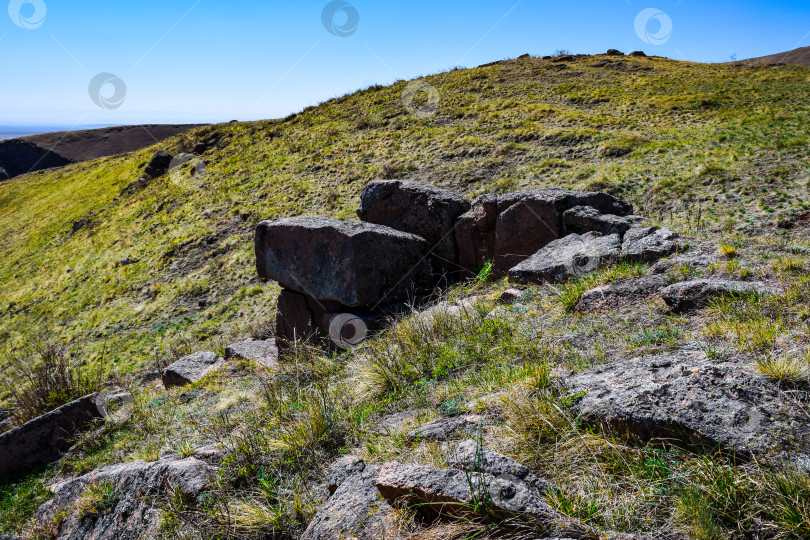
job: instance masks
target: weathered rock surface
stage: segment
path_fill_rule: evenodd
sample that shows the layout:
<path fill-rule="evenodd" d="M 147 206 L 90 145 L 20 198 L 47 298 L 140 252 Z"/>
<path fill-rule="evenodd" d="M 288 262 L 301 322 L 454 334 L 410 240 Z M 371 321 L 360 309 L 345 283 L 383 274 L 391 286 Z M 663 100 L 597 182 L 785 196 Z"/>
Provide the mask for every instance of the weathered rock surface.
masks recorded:
<path fill-rule="evenodd" d="M 224 365 L 224 360 L 215 353 L 208 351 L 203 352 L 198 352 L 184 357 L 165 368 L 162 373 L 162 380 L 165 387 L 182 386 L 196 382 L 201 379 L 213 370 Z"/>
<path fill-rule="evenodd" d="M 700 252 L 695 252 L 676 256 L 656 262 L 650 269 L 650 274 L 665 274 L 683 267 L 687 268 L 691 271 L 708 268 L 720 260 L 716 254 Z"/>
<path fill-rule="evenodd" d="M 592 312 L 613 309 L 626 305 L 643 301 L 665 286 L 666 282 L 663 276 L 658 275 L 654 276 L 644 276 L 622 279 L 612 283 L 594 288 L 583 293 L 576 307 L 577 312 Z"/>
<path fill-rule="evenodd" d="M 462 515 L 469 511 L 464 505 L 470 505 L 476 497 L 479 501 L 488 501 L 491 512 L 507 517 L 517 514 L 523 518 L 535 521 L 537 525 L 544 525 L 549 533 L 556 530 L 563 524 L 571 526 L 573 522 L 552 509 L 543 499 L 541 494 L 526 483 L 513 476 L 506 474 L 497 477 L 487 473 L 468 473 L 454 469 L 443 469 L 431 466 L 408 465 L 396 462 L 387 462 L 381 466 L 376 482 L 379 492 L 390 505 L 401 508 L 416 508 L 417 512 L 432 518 L 445 516 Z"/>
<path fill-rule="evenodd" d="M 506 305 L 511 305 L 516 303 L 523 299 L 526 294 L 523 290 L 512 288 L 505 291 L 500 295 L 498 299 L 499 303 Z"/>
<path fill-rule="evenodd" d="M 0 481 L 39 465 L 48 463 L 58 458 L 67 450 L 77 434 L 87 428 L 94 420 L 103 417 L 96 401 L 99 394 L 92 394 L 71 402 L 15 428 L 0 434 Z"/>
<path fill-rule="evenodd" d="M 54 540 L 116 539 L 121 540 L 150 540 L 158 537 L 160 521 L 160 512 L 153 503 L 161 497 L 166 497 L 176 489 L 188 497 L 195 498 L 211 486 L 216 474 L 216 468 L 199 457 L 180 458 L 173 456 L 149 463 L 139 461 L 106 467 L 55 486 L 53 499 L 40 506 L 36 514 L 36 521 L 39 526 L 46 529 L 53 527 L 52 531 Z M 84 516 L 77 503 L 89 485 L 109 482 L 113 495 L 108 507 Z"/>
<path fill-rule="evenodd" d="M 236 343 L 228 346 L 225 351 L 225 360 L 237 359 L 252 360 L 265 367 L 272 368 L 278 365 L 279 353 L 275 338 L 267 340 L 249 340 Z"/>
<path fill-rule="evenodd" d="M 158 150 L 151 159 L 145 168 L 144 172 L 152 178 L 157 178 L 165 174 L 169 169 L 173 159 L 172 155 L 163 150 Z"/>
<path fill-rule="evenodd" d="M 631 228 L 632 224 L 627 218 L 611 214 L 604 214 L 592 207 L 588 206 L 578 206 L 564 212 L 563 216 L 564 232 L 566 234 L 576 233 L 577 234 L 584 234 L 588 232 L 595 232 L 605 235 L 609 235 L 616 234 L 623 235 Z"/>
<path fill-rule="evenodd" d="M 325 504 L 320 508 L 302 536 L 300 540 L 345 540 L 351 538 L 362 540 L 373 540 L 393 537 L 393 529 L 388 519 L 393 510 L 380 494 L 375 485 L 380 467 L 366 464 L 357 458 L 349 457 L 340 460 L 332 466 L 329 474 L 331 495 Z"/>
<path fill-rule="evenodd" d="M 527 467 L 503 455 L 481 446 L 474 440 L 467 440 L 456 446 L 447 462 L 449 467 L 468 472 L 479 473 L 485 473 L 497 477 L 508 475 L 524 482 L 541 493 L 545 490 L 555 488 L 554 484 L 532 474 Z"/>
<path fill-rule="evenodd" d="M 793 461 L 810 463 L 810 419 L 797 400 L 780 391 L 777 385 L 754 373 L 749 359 L 721 363 L 708 359 L 700 349 L 686 349 L 604 366 L 566 378 L 568 395 L 577 398 L 573 408 L 587 422 L 604 425 L 636 438 L 643 444 L 648 441 L 679 442 L 697 450 L 717 451 L 718 445 L 743 457 L 757 456 L 762 459 L 786 459 L 788 455 Z"/>
<path fill-rule="evenodd" d="M 632 213 L 632 206 L 608 194 L 600 192 L 580 192 L 554 188 L 520 191 L 500 196 L 484 195 L 473 201 L 471 210 L 459 218 L 456 230 L 456 237 L 459 247 L 459 263 L 469 273 L 474 272 L 489 260 L 493 260 L 493 269 L 497 275 L 503 275 L 510 269 L 528 258 L 552 241 L 565 236 L 563 214 L 574 207 L 589 207 L 602 214 L 626 216 Z"/>
<path fill-rule="evenodd" d="M 422 237 L 429 243 L 435 273 L 457 274 L 458 251 L 453 230 L 457 218 L 470 209 L 470 203 L 462 197 L 452 192 L 426 184 L 416 182 L 393 180 L 381 180 L 369 183 L 361 193 L 358 215 L 362 221 L 386 226 Z"/>
<path fill-rule="evenodd" d="M 441 441 L 446 440 L 457 434 L 465 433 L 469 435 L 475 435 L 485 422 L 484 416 L 473 414 L 463 414 L 457 416 L 443 417 L 428 423 L 408 433 L 407 438 L 411 440 L 416 440 L 423 439 L 437 441 Z"/>
<path fill-rule="evenodd" d="M 668 229 L 655 227 L 634 227 L 626 232 L 623 239 L 622 250 L 623 257 L 631 261 L 652 262 L 669 255 L 680 249 L 676 241 L 678 236 Z"/>
<path fill-rule="evenodd" d="M 255 247 L 258 273 L 260 277 L 277 281 L 284 287 L 320 300 L 329 300 L 347 306 L 373 306 L 382 302 L 391 303 L 407 299 L 410 293 L 427 287 L 430 282 L 430 264 L 426 257 L 428 243 L 420 237 L 380 225 L 360 222 L 345 222 L 327 218 L 311 217 L 298 217 L 261 222 L 256 230 Z"/>
<path fill-rule="evenodd" d="M 661 296 L 669 308 L 676 313 L 705 307 L 712 300 L 723 295 L 747 293 L 757 293 L 763 295 L 777 294 L 781 291 L 775 287 L 761 283 L 715 279 L 697 279 L 673 284 L 660 291 Z"/>
<path fill-rule="evenodd" d="M 509 271 L 509 280 L 514 283 L 531 284 L 540 284 L 546 282 L 560 282 L 572 277 L 580 277 L 597 270 L 603 265 L 618 259 L 621 247 L 620 235 L 600 236 L 594 233 L 588 233 L 583 235 L 572 234 L 552 242 L 529 258 L 516 266 Z"/>

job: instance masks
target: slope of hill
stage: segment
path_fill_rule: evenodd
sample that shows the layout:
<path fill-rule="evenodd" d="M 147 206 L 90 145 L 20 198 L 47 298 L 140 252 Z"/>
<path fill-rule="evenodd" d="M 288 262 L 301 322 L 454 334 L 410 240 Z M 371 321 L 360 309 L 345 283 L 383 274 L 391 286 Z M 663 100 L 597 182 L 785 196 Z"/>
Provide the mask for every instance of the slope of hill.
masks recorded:
<path fill-rule="evenodd" d="M 544 59 L 527 57 L 370 88 L 323 103 L 282 120 L 205 126 L 136 152 L 25 175 L 0 184 L 0 371 L 12 381 L 38 342 L 67 344 L 76 362 L 110 371 L 134 391 L 137 406 L 131 420 L 106 425 L 88 436 L 57 466 L 25 476 L 0 496 L 0 531 L 26 523 L 36 506 L 51 496 L 44 486 L 67 475 L 85 474 L 105 464 L 143 459 L 151 462 L 168 450 L 187 457 L 195 446 L 217 442 L 228 448 L 218 491 L 207 506 L 172 496 L 164 504 L 168 537 L 191 526 L 199 537 L 290 538 L 300 534 L 324 498 L 318 489 L 327 463 L 343 452 L 360 452 L 368 462 L 445 463 L 447 445 L 407 439 L 407 427 L 438 416 L 483 407 L 501 420 L 487 442 L 549 476 L 561 488 L 548 496 L 555 509 L 600 529 L 696 538 L 802 538 L 810 513 L 802 501 L 810 488 L 801 478 L 713 454 L 635 443 L 563 413 L 568 402 L 549 381 L 558 373 L 583 370 L 601 362 L 670 351 L 697 342 L 718 363 L 734 355 L 773 360 L 808 343 L 806 281 L 810 136 L 808 70 L 797 66 L 701 65 L 656 58 L 581 56 Z M 561 286 L 532 287 L 522 322 L 470 322 L 433 330 L 406 321 L 367 348 L 337 356 L 296 350 L 279 375 L 258 378 L 247 364 L 178 391 L 165 391 L 144 373 L 192 351 L 217 350 L 244 337 L 270 335 L 279 286 L 256 278 L 252 236 L 259 220 L 313 214 L 353 219 L 364 183 L 382 177 L 418 180 L 453 189 L 467 196 L 549 186 L 605 190 L 635 204 L 636 212 L 696 239 L 724 246 L 717 273 L 777 280 L 790 292 L 776 302 L 752 297 L 720 304 L 695 317 L 664 314 L 652 301 L 634 310 L 591 316 L 573 314 L 570 308 L 588 287 L 647 273 L 646 266 L 620 267 Z M 205 173 L 194 177 L 180 168 L 138 190 L 128 189 L 157 149 L 188 152 L 203 138 L 219 141 L 204 153 Z M 482 278 L 449 291 L 453 301 L 479 293 L 493 299 L 508 286 Z M 476 520 L 434 533 L 434 538 L 464 537 L 484 527 Z M 408 361 L 374 372 L 367 357 L 387 352 Z M 688 278 L 704 275 L 680 266 L 672 271 Z M 414 523 L 402 512 L 402 534 Z M 414 376 L 410 359 L 425 363 Z M 806 383 L 787 377 L 802 393 Z M 359 386 L 374 390 L 356 396 Z"/>
<path fill-rule="evenodd" d="M 781 53 L 748 59 L 742 62 L 752 62 L 768 64 L 781 64 L 805 66 L 810 66 L 810 46 L 808 46 Z"/>

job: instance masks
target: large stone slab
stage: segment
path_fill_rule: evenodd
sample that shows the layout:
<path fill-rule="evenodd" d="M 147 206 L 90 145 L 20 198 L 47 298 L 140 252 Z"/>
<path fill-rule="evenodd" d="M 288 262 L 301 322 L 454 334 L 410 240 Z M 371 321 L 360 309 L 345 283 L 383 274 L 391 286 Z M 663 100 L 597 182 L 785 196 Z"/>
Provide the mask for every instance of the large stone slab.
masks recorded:
<path fill-rule="evenodd" d="M 379 466 L 367 465 L 358 458 L 346 457 L 333 464 L 329 472 L 329 487 L 331 495 L 325 504 L 320 508 L 302 536 L 300 540 L 343 540 L 351 538 L 359 540 L 376 540 L 380 538 L 393 538 L 395 534 L 395 527 L 390 519 L 393 509 L 381 496 L 375 485 L 379 470 Z"/>
<path fill-rule="evenodd" d="M 751 293 L 766 295 L 778 294 L 780 289 L 763 283 L 716 279 L 697 279 L 676 283 L 660 290 L 661 296 L 668 307 L 674 312 L 683 312 L 704 307 L 714 299 L 724 295 Z"/>
<path fill-rule="evenodd" d="M 623 239 L 622 254 L 625 259 L 638 262 L 652 262 L 676 252 L 680 247 L 677 241 L 678 235 L 666 228 L 650 227 L 634 227 L 626 232 Z"/>
<path fill-rule="evenodd" d="M 509 280 L 514 283 L 531 284 L 539 284 L 547 282 L 560 282 L 569 278 L 580 277 L 597 270 L 603 265 L 617 260 L 620 254 L 621 242 L 619 235 L 600 236 L 594 233 L 588 233 L 583 235 L 573 234 L 553 241 L 526 260 L 509 270 Z"/>
<path fill-rule="evenodd" d="M 52 532 L 52 538 L 59 540 L 113 539 L 120 540 L 150 540 L 160 538 L 160 510 L 158 501 L 178 493 L 193 499 L 215 484 L 216 467 L 197 456 L 181 459 L 176 456 L 168 456 L 158 461 L 149 463 L 140 461 L 109 466 L 55 486 L 53 499 L 40 506 L 36 514 L 37 525 Z M 105 507 L 83 512 L 79 502 L 89 486 L 106 484 L 110 489 L 111 496 Z"/>
<path fill-rule="evenodd" d="M 320 300 L 328 300 L 347 306 L 371 306 L 405 300 L 414 292 L 428 287 L 430 282 L 430 263 L 427 257 L 428 243 L 420 237 L 380 225 L 360 222 L 349 222 L 317 217 L 296 217 L 260 223 L 256 231 L 255 246 L 257 269 L 260 277 L 277 281 L 284 287 Z"/>
<path fill-rule="evenodd" d="M 423 237 L 429 243 L 434 272 L 439 273 L 453 274 L 458 272 L 458 251 L 453 230 L 457 218 L 470 209 L 470 203 L 458 194 L 423 183 L 395 180 L 381 180 L 370 182 L 361 193 L 358 215 L 362 221 L 386 226 Z"/>
<path fill-rule="evenodd" d="M 607 235 L 616 234 L 623 235 L 631 228 L 632 224 L 630 219 L 612 214 L 604 214 L 592 207 L 588 206 L 577 206 L 564 212 L 563 217 L 564 230 L 565 234 L 575 233 L 580 234 L 584 234 L 588 232 L 597 232 L 603 235 Z"/>
<path fill-rule="evenodd" d="M 232 344 L 225 348 L 225 359 L 228 360 L 238 359 L 251 360 L 267 368 L 273 368 L 278 366 L 279 351 L 275 339 L 267 340 L 248 340 Z"/>
<path fill-rule="evenodd" d="M 810 469 L 810 418 L 797 399 L 780 390 L 777 384 L 757 374 L 753 369 L 751 360 L 740 359 L 723 363 L 710 359 L 698 347 L 603 366 L 565 379 L 569 396 L 575 399 L 574 410 L 587 422 L 606 426 L 619 432 L 636 438 L 641 445 L 649 441 L 681 444 L 698 451 L 716 452 L 719 446 L 744 458 L 754 456 L 769 460 L 789 459 Z"/>
<path fill-rule="evenodd" d="M 618 308 L 625 305 L 642 302 L 656 293 L 667 284 L 664 277 L 659 275 L 643 276 L 622 279 L 615 282 L 594 288 L 584 292 L 576 306 L 576 310 L 582 312 L 594 312 Z"/>
<path fill-rule="evenodd" d="M 77 434 L 89 427 L 93 420 L 101 418 L 102 414 L 97 403 L 98 394 L 90 394 L 60 407 L 40 417 L 33 419 L 22 425 L 0 434 L 0 480 L 9 478 L 30 468 L 48 463 L 57 459 L 67 450 Z"/>
<path fill-rule="evenodd" d="M 165 387 L 182 386 L 196 382 L 200 380 L 213 370 L 225 364 L 224 360 L 215 353 L 208 351 L 194 353 L 184 357 L 173 363 L 163 370 L 162 375 L 162 380 Z"/>
<path fill-rule="evenodd" d="M 485 195 L 473 201 L 471 211 L 460 217 L 457 225 L 456 234 L 460 252 L 459 263 L 469 272 L 473 272 L 488 260 L 493 260 L 493 269 L 497 275 L 501 275 L 528 258 L 554 240 L 566 235 L 563 213 L 576 207 L 589 207 L 597 213 L 618 216 L 626 216 L 632 213 L 632 206 L 608 194 L 600 192 L 582 192 L 553 188 L 520 191 L 500 196 Z"/>

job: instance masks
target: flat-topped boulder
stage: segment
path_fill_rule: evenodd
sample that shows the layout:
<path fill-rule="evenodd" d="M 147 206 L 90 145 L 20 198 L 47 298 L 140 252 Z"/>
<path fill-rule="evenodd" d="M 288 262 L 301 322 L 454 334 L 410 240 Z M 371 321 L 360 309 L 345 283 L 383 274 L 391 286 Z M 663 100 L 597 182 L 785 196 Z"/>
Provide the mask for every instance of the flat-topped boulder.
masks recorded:
<path fill-rule="evenodd" d="M 346 306 L 371 306 L 405 300 L 416 291 L 427 288 L 430 282 L 430 264 L 427 258 L 428 243 L 421 237 L 380 225 L 361 222 L 350 222 L 318 217 L 296 217 L 261 222 L 256 230 L 255 247 L 257 269 L 260 277 L 277 281 L 284 287 L 319 300 L 327 300 Z"/>
<path fill-rule="evenodd" d="M 457 218 L 470 209 L 470 203 L 458 194 L 423 183 L 397 180 L 380 180 L 371 182 L 365 187 L 360 197 L 360 207 L 357 213 L 362 221 L 386 226 L 423 237 L 429 244 L 435 272 L 453 273 L 457 272 L 458 251 L 455 237 L 452 233 Z"/>
<path fill-rule="evenodd" d="M 182 386 L 199 381 L 209 373 L 220 366 L 224 365 L 224 360 L 214 352 L 206 351 L 195 353 L 184 357 L 173 363 L 163 370 L 162 375 L 162 380 L 165 387 Z"/>
<path fill-rule="evenodd" d="M 573 409 L 588 423 L 603 425 L 635 438 L 641 445 L 651 441 L 661 443 L 678 443 L 699 451 L 716 452 L 719 446 L 742 457 L 756 456 L 770 460 L 787 459 L 810 467 L 810 419 L 799 401 L 780 389 L 777 383 L 768 380 L 754 371 L 752 359 L 741 359 L 725 362 L 709 359 L 704 352 L 696 347 L 602 366 L 565 379 L 568 394 L 574 401 Z"/>
<path fill-rule="evenodd" d="M 713 300 L 721 296 L 728 295 L 752 293 L 762 295 L 771 295 L 780 293 L 779 288 L 760 282 L 750 282 L 720 279 L 696 279 L 673 284 L 662 289 L 661 296 L 668 307 L 674 312 L 684 312 L 705 307 Z"/>
<path fill-rule="evenodd" d="M 89 427 L 94 420 L 103 417 L 97 403 L 98 394 L 94 393 L 71 402 L 15 428 L 0 434 L 0 481 L 39 465 L 46 464 L 59 458 L 70 446 L 76 435 Z"/>
<path fill-rule="evenodd" d="M 594 232 L 581 235 L 573 234 L 553 241 L 526 260 L 509 270 L 509 280 L 514 283 L 531 284 L 541 284 L 547 282 L 560 282 L 570 278 L 580 277 L 597 270 L 603 265 L 617 260 L 620 254 L 621 242 L 619 235 L 600 236 Z"/>
<path fill-rule="evenodd" d="M 553 188 L 525 190 L 499 196 L 485 195 L 473 201 L 471 210 L 459 218 L 456 231 L 456 236 L 460 251 L 459 262 L 469 272 L 474 272 L 485 260 L 493 260 L 493 268 L 496 274 L 502 275 L 531 256 L 551 242 L 566 235 L 564 213 L 579 206 L 592 209 L 594 215 L 602 214 L 620 217 L 631 215 L 633 206 L 604 192 L 584 192 Z M 577 212 L 582 213 L 586 208 L 580 208 Z"/>
<path fill-rule="evenodd" d="M 278 363 L 279 351 L 274 338 L 267 340 L 247 340 L 232 344 L 225 348 L 225 360 L 231 360 L 238 359 L 251 360 L 265 367 L 270 368 L 277 367 Z"/>
<path fill-rule="evenodd" d="M 652 227 L 633 227 L 625 233 L 622 246 L 622 255 L 626 260 L 641 262 L 654 262 L 661 258 L 672 254 L 678 250 L 680 246 L 677 242 L 678 235 L 669 229 L 650 226 Z"/>

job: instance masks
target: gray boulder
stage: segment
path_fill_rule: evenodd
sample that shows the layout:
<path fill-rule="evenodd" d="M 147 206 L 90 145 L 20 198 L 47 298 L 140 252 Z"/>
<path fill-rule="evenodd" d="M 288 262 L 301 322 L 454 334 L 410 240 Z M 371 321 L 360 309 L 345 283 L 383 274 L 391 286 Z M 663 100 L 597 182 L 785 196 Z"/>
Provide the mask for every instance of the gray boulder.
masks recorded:
<path fill-rule="evenodd" d="M 430 282 L 430 264 L 426 257 L 429 244 L 420 237 L 380 225 L 360 222 L 348 222 L 316 217 L 298 217 L 261 222 L 256 230 L 255 245 L 257 268 L 260 277 L 277 281 L 284 287 L 321 301 L 328 300 L 346 306 L 374 306 L 383 302 L 390 303 L 408 299 L 410 293 L 427 288 Z"/>
<path fill-rule="evenodd" d="M 688 349 L 603 366 L 566 378 L 568 395 L 575 400 L 574 409 L 587 423 L 600 424 L 637 439 L 642 444 L 649 442 L 676 442 L 698 451 L 716 452 L 719 446 L 744 458 L 755 456 L 765 459 L 777 459 L 788 456 L 798 462 L 805 460 L 810 452 L 810 419 L 800 403 L 780 390 L 778 386 L 754 372 L 750 361 L 740 360 L 722 363 L 709 359 L 700 349 Z"/>
<path fill-rule="evenodd" d="M 594 288 L 584 292 L 576 306 L 576 310 L 582 312 L 594 312 L 617 308 L 626 305 L 644 301 L 666 285 L 665 279 L 659 275 L 653 276 L 644 276 L 622 279 L 615 282 Z"/>
<path fill-rule="evenodd" d="M 89 538 L 127 540 L 149 540 L 159 538 L 160 514 L 158 501 L 176 492 L 193 499 L 214 485 L 217 468 L 198 456 L 181 459 L 176 456 L 169 456 L 158 461 L 148 463 L 140 461 L 109 466 L 55 486 L 53 499 L 40 506 L 36 514 L 36 525 L 54 531 L 53 539 L 62 540 L 84 540 Z M 79 502 L 91 484 L 108 486 L 110 500 L 100 501 L 104 504 L 95 508 L 83 508 Z"/>
<path fill-rule="evenodd" d="M 704 307 L 712 300 L 723 295 L 754 293 L 762 295 L 778 294 L 780 289 L 763 283 L 725 280 L 721 279 L 698 279 L 676 283 L 661 290 L 661 296 L 668 307 L 674 312 L 682 312 L 697 309 Z"/>
<path fill-rule="evenodd" d="M 102 414 L 97 402 L 98 394 L 94 393 L 71 402 L 15 428 L 0 434 L 0 480 L 6 479 L 33 467 L 49 463 L 59 458 L 70 446 L 75 439 L 76 435 L 89 428 L 94 420 L 101 418 Z"/>
<path fill-rule="evenodd" d="M 541 493 L 546 490 L 556 488 L 553 484 L 532 474 L 527 467 L 509 458 L 480 445 L 474 440 L 468 440 L 456 446 L 447 462 L 449 467 L 472 473 L 485 473 L 497 477 L 508 475 L 526 483 L 534 489 Z"/>
<path fill-rule="evenodd" d="M 380 469 L 376 482 L 377 490 L 390 505 L 400 508 L 413 508 L 419 513 L 430 518 L 464 515 L 469 512 L 469 505 L 476 501 L 487 501 L 489 511 L 504 518 L 513 517 L 529 521 L 538 529 L 548 533 L 564 530 L 581 530 L 573 520 L 562 515 L 548 505 L 541 494 L 523 481 L 508 474 L 497 476 L 484 473 L 469 473 L 454 469 L 443 469 L 431 466 L 408 465 L 396 462 L 386 462 Z"/>
<path fill-rule="evenodd" d="M 604 264 L 617 260 L 620 254 L 621 242 L 619 235 L 599 236 L 593 232 L 582 235 L 572 234 L 552 242 L 529 258 L 516 266 L 509 271 L 509 280 L 514 283 L 529 284 L 540 284 L 546 282 L 559 282 L 574 277 L 580 277 L 597 270 Z"/>
<path fill-rule="evenodd" d="M 225 351 L 225 360 L 241 359 L 254 361 L 263 366 L 269 368 L 273 368 L 278 366 L 279 351 L 274 338 L 267 340 L 249 340 L 236 343 L 228 346 Z"/>
<path fill-rule="evenodd" d="M 666 274 L 684 267 L 692 271 L 708 268 L 719 261 L 719 257 L 715 253 L 696 252 L 676 256 L 656 262 L 650 269 L 650 274 Z"/>
<path fill-rule="evenodd" d="M 588 206 L 578 206 L 564 212 L 563 216 L 564 230 L 565 235 L 573 233 L 582 234 L 589 232 L 595 232 L 605 235 L 609 235 L 616 234 L 623 235 L 631 228 L 632 224 L 630 220 L 624 217 L 611 214 L 604 214 L 592 207 Z"/>
<path fill-rule="evenodd" d="M 300 540 L 343 540 L 349 538 L 355 538 L 359 540 L 373 540 L 393 537 L 393 524 L 389 518 L 393 512 L 392 508 L 381 496 L 375 485 L 379 470 L 379 466 L 367 465 L 357 458 L 343 458 L 332 466 L 330 473 L 330 489 L 331 495 L 324 505 L 320 508 L 302 536 Z"/>
<path fill-rule="evenodd" d="M 622 255 L 626 260 L 641 262 L 653 262 L 663 257 L 670 255 L 678 250 L 680 245 L 676 242 L 678 235 L 668 229 L 655 227 L 634 227 L 625 233 L 622 246 Z"/>
<path fill-rule="evenodd" d="M 200 380 L 213 370 L 223 366 L 225 361 L 214 352 L 207 351 L 205 352 L 198 352 L 182 358 L 165 368 L 162 373 L 162 380 L 165 387 L 182 386 L 196 382 Z"/>
<path fill-rule="evenodd" d="M 458 251 L 453 230 L 457 218 L 470 209 L 470 203 L 458 194 L 426 184 L 416 182 L 393 180 L 381 180 L 368 183 L 361 194 L 358 215 L 362 221 L 386 226 L 422 237 L 429 243 L 435 272 L 453 274 L 458 272 Z"/>
<path fill-rule="evenodd" d="M 410 440 L 422 440 L 443 441 L 448 439 L 457 434 L 475 435 L 484 424 L 485 418 L 480 415 L 468 413 L 456 416 L 444 417 L 438 419 L 430 422 L 408 433 L 406 437 Z"/>

